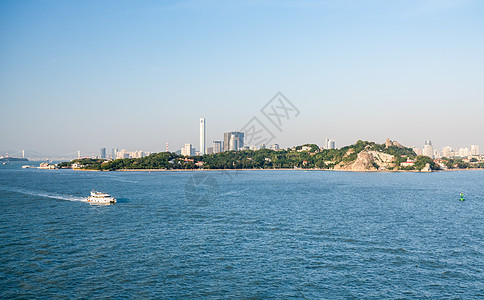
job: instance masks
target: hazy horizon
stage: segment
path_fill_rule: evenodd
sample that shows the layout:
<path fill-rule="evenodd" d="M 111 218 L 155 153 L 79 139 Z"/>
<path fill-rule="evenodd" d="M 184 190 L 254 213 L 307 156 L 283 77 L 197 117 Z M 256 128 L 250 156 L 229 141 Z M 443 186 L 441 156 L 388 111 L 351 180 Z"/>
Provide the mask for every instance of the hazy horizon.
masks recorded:
<path fill-rule="evenodd" d="M 223 132 L 239 130 L 254 116 L 260 119 L 275 136 L 273 142 L 285 148 L 308 143 L 322 145 L 326 137 L 334 139 L 337 147 L 352 144 L 360 139 L 383 143 L 387 137 L 406 146 L 423 147 L 425 140 L 430 139 L 436 149 L 468 147 L 473 143 L 484 147 L 483 86 L 484 55 L 484 3 L 477 1 L 434 0 L 422 1 L 261 1 L 229 2 L 203 1 L 82 2 L 26 1 L 4 1 L 0 3 L 0 155 L 17 153 L 23 149 L 49 155 L 61 155 L 80 151 L 84 155 L 98 154 L 101 147 L 134 150 L 163 151 L 167 141 L 173 153 L 188 142 L 199 148 L 199 118 L 206 118 L 207 146 L 211 146 L 213 140 L 223 140 Z M 280 90 L 301 113 L 283 124 L 282 132 L 265 119 L 259 110 Z"/>

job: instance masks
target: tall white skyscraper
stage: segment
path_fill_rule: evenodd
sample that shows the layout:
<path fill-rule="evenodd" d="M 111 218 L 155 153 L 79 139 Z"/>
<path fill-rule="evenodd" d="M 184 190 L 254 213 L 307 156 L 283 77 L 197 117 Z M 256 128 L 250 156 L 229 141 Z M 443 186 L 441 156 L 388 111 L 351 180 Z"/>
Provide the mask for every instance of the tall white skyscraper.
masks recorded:
<path fill-rule="evenodd" d="M 206 132 L 206 127 L 205 129 L 206 122 L 205 118 L 200 118 L 200 155 L 202 155 L 206 154 L 206 142 L 205 144 L 206 138 L 205 139 Z"/>

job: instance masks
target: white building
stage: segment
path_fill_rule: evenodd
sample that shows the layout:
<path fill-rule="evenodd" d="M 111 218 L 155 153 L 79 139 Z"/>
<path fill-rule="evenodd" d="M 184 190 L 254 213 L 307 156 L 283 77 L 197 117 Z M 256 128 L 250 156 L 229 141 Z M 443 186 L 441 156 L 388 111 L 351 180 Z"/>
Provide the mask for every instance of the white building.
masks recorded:
<path fill-rule="evenodd" d="M 443 148 L 442 152 L 442 156 L 448 158 L 449 158 L 453 156 L 452 149 L 450 146 L 447 146 Z"/>
<path fill-rule="evenodd" d="M 274 144 L 270 146 L 271 150 L 276 150 L 276 151 L 280 149 L 280 148 L 278 144 Z"/>
<path fill-rule="evenodd" d="M 479 150 L 479 146 L 477 145 L 471 145 L 470 151 L 470 155 L 478 155 L 480 154 Z"/>
<path fill-rule="evenodd" d="M 463 157 L 467 157 L 469 154 L 469 149 L 467 148 L 460 148 L 458 152 L 458 156 Z"/>
<path fill-rule="evenodd" d="M 413 147 L 412 149 L 416 154 L 417 155 L 419 156 L 422 155 L 423 152 L 421 148 Z"/>
<path fill-rule="evenodd" d="M 206 131 L 205 125 L 206 127 L 206 122 L 205 118 L 200 118 L 200 154 L 202 155 L 206 154 L 206 145 L 205 141 Z"/>
<path fill-rule="evenodd" d="M 185 144 L 183 148 L 181 150 L 181 155 L 186 156 L 191 156 L 194 151 L 192 151 L 192 145 L 188 143 L 189 144 Z"/>
<path fill-rule="evenodd" d="M 229 143 L 229 151 L 237 151 L 239 147 L 238 142 L 238 140 L 235 135 L 231 135 Z"/>
<path fill-rule="evenodd" d="M 430 140 L 427 140 L 425 143 L 425 145 L 423 151 L 423 155 L 426 156 L 430 157 L 432 158 L 434 153 L 432 144 Z"/>

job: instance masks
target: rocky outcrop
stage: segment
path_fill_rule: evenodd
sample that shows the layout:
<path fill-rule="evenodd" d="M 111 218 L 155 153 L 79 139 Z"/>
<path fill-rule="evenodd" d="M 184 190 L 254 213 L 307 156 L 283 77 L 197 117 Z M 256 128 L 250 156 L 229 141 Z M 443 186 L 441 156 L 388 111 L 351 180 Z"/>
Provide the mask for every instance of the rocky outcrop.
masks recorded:
<path fill-rule="evenodd" d="M 399 143 L 396 141 L 391 141 L 388 137 L 385 142 L 385 147 L 387 148 L 391 146 L 395 146 L 401 148 L 403 148 L 403 146 Z"/>
<path fill-rule="evenodd" d="M 368 152 L 369 151 L 363 150 L 358 154 L 356 159 L 352 162 L 342 162 L 338 164 L 334 167 L 334 170 L 361 171 L 376 171 L 377 169 L 374 165 L 375 161 L 373 155 Z"/>

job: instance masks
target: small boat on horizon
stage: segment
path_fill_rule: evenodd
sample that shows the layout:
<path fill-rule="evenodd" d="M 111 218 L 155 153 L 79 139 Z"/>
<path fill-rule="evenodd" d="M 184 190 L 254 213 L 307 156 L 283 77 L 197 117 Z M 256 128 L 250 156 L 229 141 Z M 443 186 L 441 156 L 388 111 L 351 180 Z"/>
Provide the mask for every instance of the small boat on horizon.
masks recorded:
<path fill-rule="evenodd" d="M 94 204 L 113 204 L 117 202 L 117 200 L 113 197 L 110 195 L 106 193 L 100 192 L 93 190 L 90 195 L 87 199 L 87 202 Z"/>

